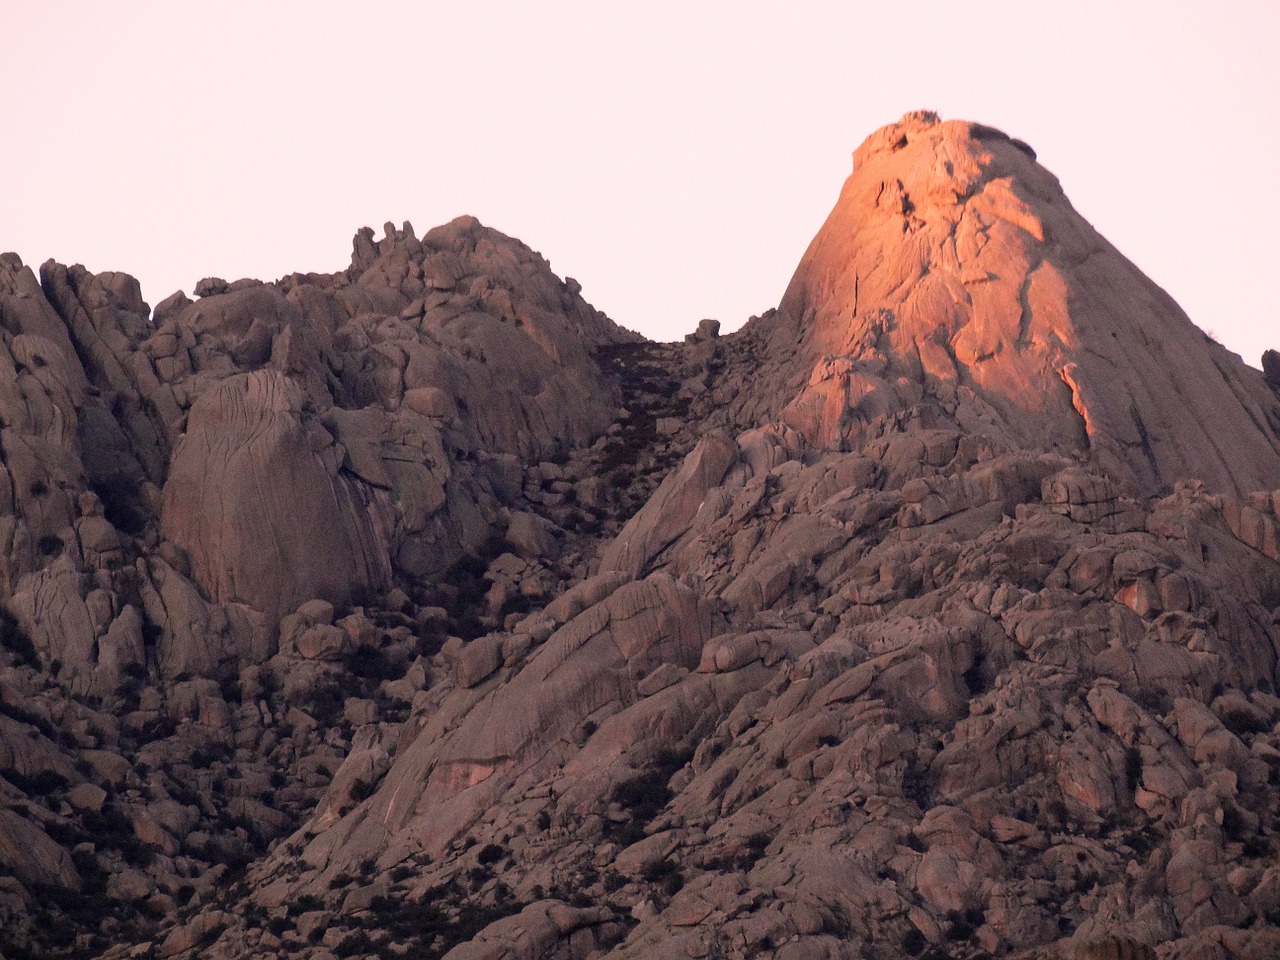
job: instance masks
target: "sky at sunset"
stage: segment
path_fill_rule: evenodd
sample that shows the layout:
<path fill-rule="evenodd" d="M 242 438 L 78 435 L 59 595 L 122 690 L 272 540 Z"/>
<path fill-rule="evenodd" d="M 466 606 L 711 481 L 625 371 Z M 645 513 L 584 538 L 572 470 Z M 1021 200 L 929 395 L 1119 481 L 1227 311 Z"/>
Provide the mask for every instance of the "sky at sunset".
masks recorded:
<path fill-rule="evenodd" d="M 776 304 L 805 248 L 835 201 L 855 147 L 874 129 L 917 107 L 987 123 L 1031 143 L 1081 213 L 1183 306 L 1194 321 L 1257 367 L 1262 349 L 1280 344 L 1280 4 L 1269 2 L 886 3 L 508 2 L 84 2 L 5 0 L 0 5 L 0 83 L 6 91 L 4 148 L 0 156 L 0 245 L 36 268 L 46 258 L 133 273 L 151 304 L 205 276 L 275 278 L 293 271 L 344 269 L 356 228 L 410 220 L 419 234 L 464 212 L 527 242 L 616 321 L 656 339 L 677 339 L 710 316 L 729 330 Z"/>

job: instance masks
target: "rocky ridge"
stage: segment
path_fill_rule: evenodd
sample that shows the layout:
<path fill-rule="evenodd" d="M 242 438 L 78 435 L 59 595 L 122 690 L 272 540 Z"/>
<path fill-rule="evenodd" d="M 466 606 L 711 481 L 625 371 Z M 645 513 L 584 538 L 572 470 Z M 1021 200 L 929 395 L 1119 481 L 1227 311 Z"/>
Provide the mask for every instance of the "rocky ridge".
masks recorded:
<path fill-rule="evenodd" d="M 915 113 L 872 136 L 779 307 L 725 338 L 706 322 L 682 344 L 651 344 L 611 324 L 529 249 L 465 217 L 417 239 L 409 226 L 357 233 L 349 269 L 264 282 L 210 280 L 149 310 L 132 278 L 46 264 L 39 279 L 12 254 L 0 259 L 5 550 L 0 687 L 0 949 L 5 956 L 612 957 L 1269 957 L 1280 953 L 1280 490 L 1280 403 L 1274 383 L 1216 346 L 1076 214 L 1027 146 L 988 128 Z"/>

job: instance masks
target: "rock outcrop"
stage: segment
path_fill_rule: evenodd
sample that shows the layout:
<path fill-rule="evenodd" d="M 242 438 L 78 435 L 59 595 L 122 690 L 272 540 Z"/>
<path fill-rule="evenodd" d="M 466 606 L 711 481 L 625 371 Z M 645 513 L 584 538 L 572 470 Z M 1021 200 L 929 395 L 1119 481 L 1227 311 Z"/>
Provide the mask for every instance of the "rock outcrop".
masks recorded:
<path fill-rule="evenodd" d="M 161 527 L 166 537 L 186 552 L 194 579 L 218 602 L 240 602 L 278 617 L 311 598 L 322 597 L 347 602 L 354 594 L 388 590 L 391 578 L 389 537 L 395 526 L 390 504 L 372 483 L 351 472 L 344 474 L 333 437 L 318 424 L 309 432 L 303 417 L 303 392 L 293 380 L 276 369 L 231 376 L 201 395 L 189 412 L 185 434 L 176 449 L 164 490 Z M 364 471 L 390 486 L 376 453 Z"/>
<path fill-rule="evenodd" d="M 1054 176 L 1036 163 L 1031 148 L 991 128 L 917 112 L 871 136 L 854 154 L 854 168 L 832 212 L 806 253 L 764 335 L 774 357 L 794 353 L 785 370 L 808 381 L 780 416 L 820 443 L 858 443 L 908 419 L 930 427 L 946 424 L 1009 448 L 1083 452 L 1134 493 L 1166 492 L 1177 479 L 1197 478 L 1219 492 L 1239 493 L 1273 485 L 1280 467 L 1280 405 L 1257 372 L 1245 367 L 1191 323 L 1174 302 L 1075 213 Z"/>
<path fill-rule="evenodd" d="M 209 278 L 149 310 L 132 278 L 0 256 L 0 946 L 4 956 L 598 958 L 1131 958 L 1260 960 L 1280 955 L 1280 409 L 1270 356 L 1259 374 L 1224 352 L 1077 216 L 1028 146 L 986 127 L 913 114 L 874 135 L 777 309 L 724 336 L 706 319 L 682 344 L 651 344 L 611 324 L 530 250 L 466 217 L 417 238 L 409 226 L 357 233 L 349 269 L 266 282 Z"/>

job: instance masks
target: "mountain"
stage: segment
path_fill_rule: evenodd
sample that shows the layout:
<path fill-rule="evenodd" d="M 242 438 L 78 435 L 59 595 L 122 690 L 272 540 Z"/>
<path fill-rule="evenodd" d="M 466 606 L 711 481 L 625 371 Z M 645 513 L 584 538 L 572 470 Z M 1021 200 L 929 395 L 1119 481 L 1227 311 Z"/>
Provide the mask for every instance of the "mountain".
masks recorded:
<path fill-rule="evenodd" d="M 1273 355 L 1255 372 L 1196 329 L 1176 305 L 1088 226 L 1026 145 L 990 128 L 916 112 L 872 135 L 777 308 L 723 338 L 707 320 L 684 343 L 654 344 L 611 323 L 529 248 L 466 217 L 417 237 L 410 226 L 357 233 L 350 268 L 269 282 L 208 280 L 149 309 L 132 277 L 0 257 L 1 639 L 0 704 L 0 952 L 5 956 L 611 958 L 1275 957 L 1280 948 L 1280 403 Z"/>
<path fill-rule="evenodd" d="M 1167 492 L 1178 479 L 1195 477 L 1217 490 L 1241 493 L 1274 483 L 1280 463 L 1280 410 L 1275 393 L 1191 323 L 1171 299 L 1093 230 L 1071 207 L 1054 176 L 1037 164 L 1031 148 L 993 129 L 961 122 L 940 123 L 932 114 L 911 114 L 867 140 L 854 155 L 854 169 L 834 209 L 802 260 L 767 335 L 771 356 L 795 350 L 794 366 L 812 378 L 782 417 L 827 444 L 838 438 L 853 443 L 909 419 L 989 437 L 1003 449 L 1049 449 L 1082 453 L 1135 493 Z"/>

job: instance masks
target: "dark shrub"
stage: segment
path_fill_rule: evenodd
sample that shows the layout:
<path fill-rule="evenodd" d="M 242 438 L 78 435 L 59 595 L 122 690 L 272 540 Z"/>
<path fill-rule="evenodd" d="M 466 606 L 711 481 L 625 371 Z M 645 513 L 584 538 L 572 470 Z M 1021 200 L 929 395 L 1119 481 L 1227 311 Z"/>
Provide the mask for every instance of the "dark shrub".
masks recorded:
<path fill-rule="evenodd" d="M 668 777 L 663 776 L 659 771 L 649 771 L 638 776 L 622 782 L 615 787 L 612 799 L 625 809 L 630 811 L 639 819 L 649 821 L 671 800 L 672 793 L 667 784 Z"/>
<path fill-rule="evenodd" d="M 0 607 L 0 645 L 11 652 L 18 662 L 38 669 L 40 664 L 36 650 L 30 638 L 15 618 L 7 609 Z"/>
<path fill-rule="evenodd" d="M 496 863 L 506 856 L 506 852 L 504 848 L 499 845 L 491 842 L 481 849 L 478 855 L 478 862 L 483 865 L 488 865 Z"/>
<path fill-rule="evenodd" d="M 1243 710 L 1226 710 L 1220 718 L 1224 726 L 1232 733 L 1238 737 L 1243 737 L 1250 734 L 1269 733 L 1273 725 L 1269 720 L 1251 712 Z"/>

